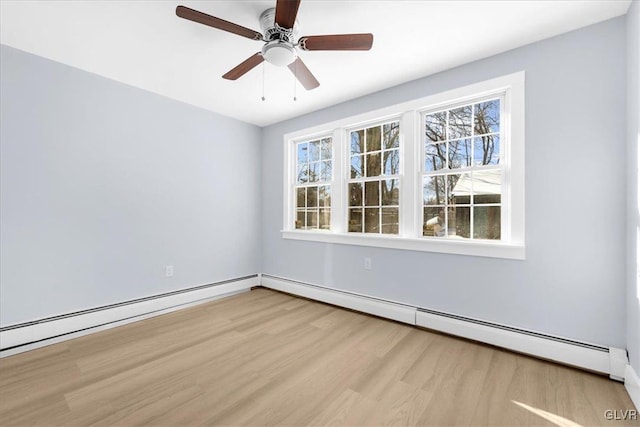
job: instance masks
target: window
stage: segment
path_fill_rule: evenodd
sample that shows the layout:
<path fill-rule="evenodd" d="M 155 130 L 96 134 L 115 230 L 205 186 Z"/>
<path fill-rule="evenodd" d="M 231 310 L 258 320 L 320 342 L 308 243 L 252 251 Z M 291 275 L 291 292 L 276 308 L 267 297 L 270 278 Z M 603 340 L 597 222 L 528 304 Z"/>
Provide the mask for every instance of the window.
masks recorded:
<path fill-rule="evenodd" d="M 331 137 L 296 143 L 296 181 L 295 185 L 296 201 L 296 210 L 295 229 L 314 229 L 330 230 L 331 226 L 331 185 L 333 164 L 332 159 L 332 144 Z"/>
<path fill-rule="evenodd" d="M 524 72 L 486 81 L 285 135 L 284 223 L 283 238 L 459 254 L 524 259 Z"/>
<path fill-rule="evenodd" d="M 399 216 L 399 191 L 400 187 L 399 170 L 399 120 L 387 123 L 350 131 L 349 137 L 350 144 L 349 153 L 350 176 L 347 184 L 349 201 L 348 220 L 348 232 L 380 233 L 385 234 L 398 234 Z"/>
<path fill-rule="evenodd" d="M 484 99 L 474 103 L 422 115 L 424 133 L 423 198 L 423 236 L 474 239 L 501 240 L 501 226 L 502 166 L 500 162 L 501 112 L 502 98 Z"/>

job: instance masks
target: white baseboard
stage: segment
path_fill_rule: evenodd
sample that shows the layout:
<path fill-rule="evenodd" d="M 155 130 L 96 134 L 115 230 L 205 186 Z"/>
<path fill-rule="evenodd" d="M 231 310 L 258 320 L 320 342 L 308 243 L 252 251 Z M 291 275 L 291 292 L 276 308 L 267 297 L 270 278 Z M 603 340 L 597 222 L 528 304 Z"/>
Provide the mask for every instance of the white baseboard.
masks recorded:
<path fill-rule="evenodd" d="M 259 286 L 259 276 L 227 281 L 216 284 L 194 288 L 129 303 L 125 303 L 115 306 L 46 319 L 36 322 L 28 322 L 24 326 L 18 325 L 0 331 L 0 358 L 4 357 L 107 329 L 211 301 L 223 297 L 250 290 L 253 286 Z"/>
<path fill-rule="evenodd" d="M 625 387 L 629 395 L 637 410 L 640 410 L 640 378 L 632 366 L 628 363 L 625 370 Z"/>
<path fill-rule="evenodd" d="M 273 277 L 273 276 L 261 275 L 261 285 L 264 287 L 285 292 L 315 300 L 394 320 L 405 323 L 415 325 L 415 318 L 416 308 L 409 306 L 377 299 L 370 297 L 353 294 L 309 284 L 305 284 L 287 279 Z"/>
<path fill-rule="evenodd" d="M 317 285 L 304 283 L 290 279 L 276 277 L 262 274 L 261 279 L 261 286 L 281 291 L 394 320 L 435 330 L 508 349 L 518 352 L 600 373 L 611 375 L 615 379 L 622 380 L 621 373 L 626 365 L 626 353 L 623 349 L 609 348 L 575 341 L 558 337 L 544 336 L 538 333 L 463 318 L 459 316 L 452 316 L 445 313 L 427 312 L 405 304 L 377 299 L 373 297 L 346 292 Z M 620 356 L 623 352 L 625 356 L 623 360 Z"/>

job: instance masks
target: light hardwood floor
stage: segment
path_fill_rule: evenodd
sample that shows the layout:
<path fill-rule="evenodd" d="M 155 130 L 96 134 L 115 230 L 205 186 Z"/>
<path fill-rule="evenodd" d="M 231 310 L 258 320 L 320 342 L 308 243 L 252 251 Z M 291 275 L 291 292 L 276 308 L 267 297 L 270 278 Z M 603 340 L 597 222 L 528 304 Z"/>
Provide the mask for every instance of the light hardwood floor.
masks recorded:
<path fill-rule="evenodd" d="M 634 408 L 622 384 L 592 374 L 483 345 L 264 289 L 257 289 L 247 293 L 42 348 L 0 360 L 0 425 L 156 425 L 161 426 L 214 425 L 309 426 L 429 425 L 640 425 L 637 421 L 606 421 L 604 411 Z"/>

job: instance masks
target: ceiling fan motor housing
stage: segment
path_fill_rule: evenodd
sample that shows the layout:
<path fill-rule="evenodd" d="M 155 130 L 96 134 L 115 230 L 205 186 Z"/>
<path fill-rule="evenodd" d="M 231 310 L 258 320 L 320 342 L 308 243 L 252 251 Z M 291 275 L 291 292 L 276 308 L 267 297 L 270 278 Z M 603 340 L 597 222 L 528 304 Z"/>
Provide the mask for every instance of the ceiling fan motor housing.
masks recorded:
<path fill-rule="evenodd" d="M 263 32 L 265 41 L 279 40 L 288 42 L 294 44 L 294 38 L 297 34 L 298 24 L 297 18 L 292 28 L 284 28 L 275 23 L 276 8 L 270 8 L 261 13 L 259 20 L 261 28 Z"/>
<path fill-rule="evenodd" d="M 294 44 L 294 40 L 297 24 L 297 20 L 293 28 L 285 28 L 281 27 L 275 23 L 275 8 L 269 8 L 260 15 L 260 24 L 264 34 L 264 38 L 267 42 L 263 47 L 262 54 L 266 61 L 272 64 L 280 67 L 288 65 L 295 61 L 297 57 L 297 52 Z"/>

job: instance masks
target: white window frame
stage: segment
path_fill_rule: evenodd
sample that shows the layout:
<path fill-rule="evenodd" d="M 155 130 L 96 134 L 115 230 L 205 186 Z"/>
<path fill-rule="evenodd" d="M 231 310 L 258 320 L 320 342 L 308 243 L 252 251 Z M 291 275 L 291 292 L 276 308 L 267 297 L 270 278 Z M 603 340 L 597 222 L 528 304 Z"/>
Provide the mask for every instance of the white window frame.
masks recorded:
<path fill-rule="evenodd" d="M 331 168 L 332 170 L 331 175 L 332 179 L 328 181 L 314 181 L 316 182 L 308 181 L 303 184 L 295 182 L 292 182 L 292 191 L 296 192 L 297 188 L 303 187 L 308 188 L 316 186 L 319 192 L 320 186 L 329 186 L 330 190 L 331 198 L 333 198 L 333 188 L 334 178 L 333 180 L 334 172 L 333 173 L 334 164 L 333 157 L 335 153 L 332 138 L 332 133 L 325 134 L 312 138 L 301 138 L 291 142 L 293 153 L 293 161 L 295 170 L 294 172 L 296 177 L 298 173 L 297 168 L 297 146 L 299 143 L 312 142 L 317 140 L 320 141 L 327 138 L 331 139 Z M 293 207 L 295 212 L 292 212 L 291 221 L 295 222 L 297 218 L 297 194 L 295 194 L 294 206 Z M 319 214 L 317 220 L 318 230 L 320 225 L 320 215 Z M 314 229 L 299 229 L 292 227 L 297 230 L 316 230 Z M 309 209 L 305 208 L 305 216 Z M 318 205 L 319 203 L 319 193 L 318 191 Z M 330 213 L 333 214 L 333 213 L 330 209 Z"/>
<path fill-rule="evenodd" d="M 463 106 L 468 106 L 491 99 L 498 99 L 500 102 L 500 118 L 506 117 L 506 97 L 504 92 L 493 95 L 484 95 L 478 98 L 470 98 L 460 103 L 447 105 L 446 108 L 435 108 L 424 109 L 420 111 L 420 122 L 421 130 L 424 130 L 424 116 L 437 112 L 450 111 Z M 508 192 L 509 186 L 506 179 L 501 179 L 501 241 L 509 241 L 511 233 L 510 218 L 506 208 L 509 205 L 508 200 L 509 195 Z M 481 166 L 475 165 L 458 169 L 451 169 L 445 168 L 435 171 L 424 171 L 425 159 L 425 153 L 421 144 L 420 148 L 420 168 L 422 177 L 427 175 L 436 176 L 445 176 L 458 173 L 465 174 L 489 169 L 486 165 Z M 499 165 L 490 165 L 490 170 L 499 169 L 501 174 L 506 171 L 505 163 L 501 160 Z M 501 140 L 508 140 L 503 123 L 501 123 L 499 132 Z M 509 144 L 500 144 L 500 159 L 504 156 Z M 423 211 L 420 210 L 417 217 L 420 223 L 424 225 Z M 473 222 L 470 223 L 470 233 L 473 226 Z M 439 240 L 444 237 L 435 237 Z M 470 240 L 479 240 L 472 237 Z M 471 203 L 472 207 L 476 203 Z"/>
<path fill-rule="evenodd" d="M 343 180 L 341 184 L 348 186 L 349 183 L 357 181 L 362 182 L 364 188 L 366 181 L 381 181 L 385 179 L 398 179 L 400 183 L 400 191 L 402 191 L 402 164 L 399 165 L 399 173 L 392 176 L 381 174 L 377 176 L 366 176 L 365 167 L 366 161 L 362 164 L 363 170 L 363 175 L 362 179 L 351 179 L 350 175 L 351 169 L 350 156 L 351 158 L 350 147 L 350 138 L 351 132 L 397 121 L 401 127 L 402 121 L 401 115 L 386 117 L 382 120 L 378 120 L 368 123 L 361 123 L 357 126 L 352 126 L 344 130 L 345 143 L 348 144 L 344 148 L 345 155 Z M 402 230 L 400 229 L 402 222 L 401 217 L 402 207 L 401 198 L 400 196 L 398 209 L 399 211 L 399 234 L 392 234 L 357 232 L 347 232 L 350 234 L 371 235 L 394 236 L 402 235 Z M 349 211 L 349 193 L 344 189 L 344 200 L 345 205 L 344 214 L 345 229 L 348 229 Z M 401 160 L 402 158 L 402 134 L 400 130 L 398 145 L 398 152 Z M 384 161 L 382 143 L 383 145 L 382 133 L 381 136 L 381 165 L 384 169 Z M 367 207 L 364 203 L 364 193 L 363 195 L 363 215 L 362 219 L 364 228 L 365 215 L 364 210 Z"/>
<path fill-rule="evenodd" d="M 317 126 L 284 135 L 284 174 L 283 221 L 282 238 L 289 239 L 388 248 L 465 255 L 514 259 L 525 259 L 525 221 L 524 96 L 525 75 L 522 71 L 516 73 L 477 83 Z M 504 233 L 501 241 L 445 239 L 422 236 L 422 149 L 423 141 L 421 119 L 423 112 L 470 101 L 478 98 L 504 94 L 502 109 L 501 131 L 505 137 L 501 161 L 504 167 L 502 220 Z M 393 119 L 400 117 L 400 227 L 398 235 L 347 233 L 347 181 L 349 176 L 348 151 L 349 143 L 348 130 Z M 295 230 L 293 220 L 295 201 L 293 191 L 295 175 L 295 143 L 306 139 L 310 140 L 327 135 L 332 135 L 333 163 L 331 210 L 331 230 Z"/>

